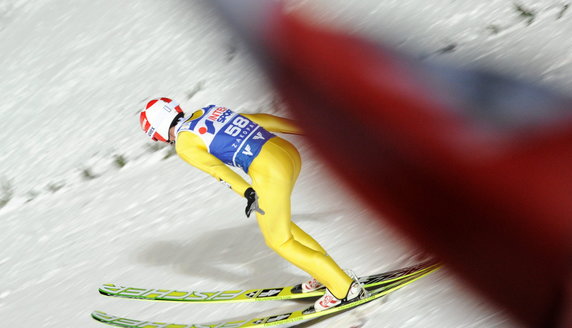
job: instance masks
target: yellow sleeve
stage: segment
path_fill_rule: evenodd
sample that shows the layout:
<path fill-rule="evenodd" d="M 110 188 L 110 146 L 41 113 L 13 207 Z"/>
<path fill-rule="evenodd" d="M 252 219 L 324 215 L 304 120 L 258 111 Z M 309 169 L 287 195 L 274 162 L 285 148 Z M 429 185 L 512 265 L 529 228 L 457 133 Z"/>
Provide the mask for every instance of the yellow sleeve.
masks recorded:
<path fill-rule="evenodd" d="M 251 185 L 245 181 L 242 177 L 213 155 L 209 153 L 203 141 L 197 136 L 189 132 L 182 132 L 177 136 L 176 147 L 176 152 L 181 158 L 189 164 L 207 173 L 228 186 L 234 191 L 241 196 L 244 197 L 244 193 Z"/>
<path fill-rule="evenodd" d="M 295 121 L 289 119 L 276 116 L 269 114 L 241 114 L 261 126 L 265 129 L 271 132 L 274 132 L 290 134 L 295 134 L 299 135 L 302 134 L 302 130 L 295 124 Z"/>

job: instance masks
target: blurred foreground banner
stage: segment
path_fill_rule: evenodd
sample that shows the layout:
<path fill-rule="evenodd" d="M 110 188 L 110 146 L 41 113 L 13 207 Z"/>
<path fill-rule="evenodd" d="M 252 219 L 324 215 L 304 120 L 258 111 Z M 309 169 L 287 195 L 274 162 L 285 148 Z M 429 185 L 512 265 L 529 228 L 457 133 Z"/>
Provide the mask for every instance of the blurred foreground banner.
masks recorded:
<path fill-rule="evenodd" d="M 572 99 L 528 83 L 485 71 L 469 71 L 414 60 L 387 47 L 320 26 L 292 13 L 285 14 L 276 2 L 251 0 L 238 1 L 218 0 L 218 5 L 225 18 L 244 39 L 305 131 L 307 138 L 340 177 L 378 212 L 380 218 L 393 225 L 423 248 L 440 256 L 454 272 L 496 305 L 505 309 L 524 325 L 531 327 L 571 327 L 572 249 Z"/>

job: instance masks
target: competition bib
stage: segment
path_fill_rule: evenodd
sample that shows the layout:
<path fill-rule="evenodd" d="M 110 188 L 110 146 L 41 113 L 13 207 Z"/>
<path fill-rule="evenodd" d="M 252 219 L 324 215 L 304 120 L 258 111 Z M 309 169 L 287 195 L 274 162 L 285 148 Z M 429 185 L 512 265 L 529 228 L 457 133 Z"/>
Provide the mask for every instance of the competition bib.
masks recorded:
<path fill-rule="evenodd" d="M 253 160 L 259 153 L 265 142 L 275 136 L 249 119 L 227 108 L 211 105 L 202 109 L 205 111 L 202 116 L 193 120 L 186 121 L 178 128 L 177 133 L 184 131 L 190 131 L 197 135 L 202 139 L 210 153 L 228 165 L 242 168 L 246 173 Z"/>

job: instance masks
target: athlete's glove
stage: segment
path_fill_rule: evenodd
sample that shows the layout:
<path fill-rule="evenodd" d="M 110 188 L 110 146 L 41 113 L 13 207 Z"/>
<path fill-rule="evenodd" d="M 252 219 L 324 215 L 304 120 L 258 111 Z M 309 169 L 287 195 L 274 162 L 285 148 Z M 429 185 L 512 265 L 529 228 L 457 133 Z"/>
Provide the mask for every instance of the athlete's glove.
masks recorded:
<path fill-rule="evenodd" d="M 247 205 L 245 211 L 246 216 L 249 217 L 252 212 L 255 211 L 261 214 L 266 214 L 263 210 L 259 208 L 258 203 L 258 197 L 254 189 L 250 187 L 245 191 L 244 195 L 247 200 Z"/>

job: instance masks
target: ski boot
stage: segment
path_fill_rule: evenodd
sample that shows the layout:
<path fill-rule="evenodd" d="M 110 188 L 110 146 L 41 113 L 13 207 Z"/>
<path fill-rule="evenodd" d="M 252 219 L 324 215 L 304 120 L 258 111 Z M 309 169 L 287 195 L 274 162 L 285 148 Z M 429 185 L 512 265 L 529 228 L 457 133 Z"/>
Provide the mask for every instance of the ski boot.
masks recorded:
<path fill-rule="evenodd" d="M 326 289 L 326 293 L 319 299 L 315 302 L 314 306 L 314 310 L 317 312 L 327 310 L 334 307 L 341 305 L 339 304 L 347 303 L 359 300 L 368 296 L 368 294 L 364 287 L 356 280 L 350 286 L 345 298 L 341 299 L 336 298 L 330 291 L 329 289 Z"/>

